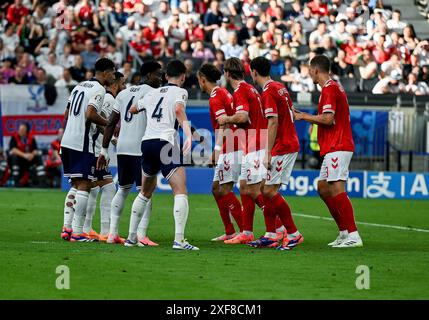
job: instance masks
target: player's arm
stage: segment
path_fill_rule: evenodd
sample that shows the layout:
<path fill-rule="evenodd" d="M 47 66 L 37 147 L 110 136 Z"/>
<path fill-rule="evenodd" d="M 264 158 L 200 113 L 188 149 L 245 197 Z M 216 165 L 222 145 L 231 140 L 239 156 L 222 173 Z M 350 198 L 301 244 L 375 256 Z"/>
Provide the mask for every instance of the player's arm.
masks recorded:
<path fill-rule="evenodd" d="M 116 127 L 116 126 L 120 119 L 120 114 L 114 110 L 113 110 L 110 115 L 108 122 L 104 130 L 103 137 L 102 147 L 97 162 L 96 166 L 98 170 L 106 168 L 109 162 L 108 149 L 109 144 L 114 134 Z"/>
<path fill-rule="evenodd" d="M 183 152 L 185 155 L 189 153 L 191 149 L 192 145 L 192 134 L 191 130 L 185 111 L 185 107 L 184 103 L 180 102 L 177 102 L 175 107 L 175 111 L 176 117 L 178 121 L 184 132 L 186 139 L 184 142 L 183 148 Z"/>
<path fill-rule="evenodd" d="M 319 115 L 313 115 L 299 111 L 295 109 L 294 110 L 294 119 L 297 120 L 303 120 L 308 122 L 312 124 L 322 125 L 329 126 L 333 125 L 335 120 L 333 112 L 325 112 Z"/>
<path fill-rule="evenodd" d="M 108 122 L 108 120 L 103 117 L 99 114 L 98 114 L 97 110 L 94 106 L 90 105 L 89 104 L 85 115 L 88 120 L 93 123 L 100 126 L 106 126 Z"/>
<path fill-rule="evenodd" d="M 64 124 L 63 129 L 65 130 L 67 124 L 70 108 L 70 102 L 68 102 L 68 103 L 65 110 L 64 117 Z"/>
<path fill-rule="evenodd" d="M 276 116 L 271 116 L 269 117 L 268 118 L 268 128 L 267 126 L 268 132 L 268 140 L 266 162 L 266 167 L 269 171 L 271 168 L 271 153 L 274 146 L 275 140 L 277 135 L 278 127 L 278 117 Z"/>

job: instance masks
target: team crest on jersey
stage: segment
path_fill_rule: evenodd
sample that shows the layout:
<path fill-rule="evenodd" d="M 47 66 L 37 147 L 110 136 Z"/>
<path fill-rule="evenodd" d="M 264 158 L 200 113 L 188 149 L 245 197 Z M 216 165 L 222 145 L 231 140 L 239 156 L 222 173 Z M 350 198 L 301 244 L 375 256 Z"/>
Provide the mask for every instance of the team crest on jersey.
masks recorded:
<path fill-rule="evenodd" d="M 102 96 L 100 95 L 96 95 L 94 99 L 96 103 L 98 103 L 102 101 Z"/>

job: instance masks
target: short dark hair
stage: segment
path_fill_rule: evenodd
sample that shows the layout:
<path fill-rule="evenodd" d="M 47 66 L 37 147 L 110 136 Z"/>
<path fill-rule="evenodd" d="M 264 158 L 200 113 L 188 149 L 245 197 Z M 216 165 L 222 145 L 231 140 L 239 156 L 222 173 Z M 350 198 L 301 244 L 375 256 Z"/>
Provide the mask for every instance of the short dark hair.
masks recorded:
<path fill-rule="evenodd" d="M 116 71 L 114 75 L 115 77 L 115 81 L 118 81 L 122 78 L 124 78 L 124 74 L 118 71 Z"/>
<path fill-rule="evenodd" d="M 331 63 L 329 59 L 326 55 L 316 55 L 310 62 L 310 66 L 313 67 L 317 68 L 320 71 L 325 73 L 329 73 L 331 65 Z"/>
<path fill-rule="evenodd" d="M 269 76 L 271 69 L 271 64 L 269 60 L 262 56 L 260 56 L 255 58 L 251 61 L 250 66 L 251 70 L 255 70 L 259 75 L 265 77 Z"/>
<path fill-rule="evenodd" d="M 215 83 L 221 78 L 222 74 L 220 70 L 215 66 L 213 64 L 205 63 L 200 67 L 198 73 L 206 78 L 209 82 L 214 83 Z"/>
<path fill-rule="evenodd" d="M 142 77 L 144 77 L 148 75 L 148 74 L 156 71 L 157 70 L 162 68 L 161 64 L 153 60 L 145 62 L 144 62 L 140 68 L 140 73 Z"/>
<path fill-rule="evenodd" d="M 245 71 L 244 67 L 240 59 L 236 58 L 237 57 L 233 57 L 226 60 L 224 67 L 225 72 L 229 72 L 232 78 L 236 80 L 240 80 L 244 79 Z"/>
<path fill-rule="evenodd" d="M 115 70 L 115 65 L 113 61 L 107 58 L 101 58 L 97 60 L 95 64 L 95 71 L 98 72 L 103 72 L 107 70 Z"/>
<path fill-rule="evenodd" d="M 182 61 L 178 60 L 170 60 L 172 61 L 168 62 L 166 69 L 166 72 L 167 76 L 172 77 L 178 77 L 186 73 L 186 68 Z"/>

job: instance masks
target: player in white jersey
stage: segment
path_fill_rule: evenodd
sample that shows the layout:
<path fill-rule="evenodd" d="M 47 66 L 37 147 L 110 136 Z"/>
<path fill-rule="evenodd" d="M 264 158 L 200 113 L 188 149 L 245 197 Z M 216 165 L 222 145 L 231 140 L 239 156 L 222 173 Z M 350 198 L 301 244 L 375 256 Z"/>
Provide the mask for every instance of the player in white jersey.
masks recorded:
<path fill-rule="evenodd" d="M 70 178 L 72 187 L 69 191 L 66 197 L 64 212 L 64 224 L 61 237 L 66 240 L 83 242 L 92 241 L 87 235 L 83 233 L 83 228 L 86 210 L 91 183 L 94 178 L 95 162 L 93 140 L 93 135 L 96 130 L 96 125 L 107 126 L 107 119 L 99 115 L 103 104 L 106 91 L 103 85 L 110 85 L 114 80 L 114 64 L 110 59 L 102 58 L 95 63 L 95 78 L 79 83 L 73 90 L 70 96 L 65 115 L 66 121 L 66 125 L 63 137 L 61 143 L 61 155 L 63 166 L 64 176 Z"/>
<path fill-rule="evenodd" d="M 132 187 L 135 182 L 137 189 L 141 190 L 141 141 L 145 131 L 146 123 L 146 115 L 144 112 L 133 115 L 129 111 L 132 105 L 136 103 L 146 94 L 154 88 L 158 88 L 162 82 L 162 74 L 161 65 L 154 61 L 148 61 L 142 65 L 140 71 L 144 84 L 136 86 L 132 86 L 124 90 L 117 96 L 113 111 L 109 118 L 109 122 L 104 133 L 104 140 L 103 145 L 107 149 L 101 151 L 102 155 L 97 162 L 97 169 L 105 165 L 108 144 L 120 120 L 120 130 L 116 148 L 117 154 L 118 172 L 119 188 L 111 204 L 111 209 L 110 230 L 107 243 L 123 243 L 123 241 L 119 236 L 119 223 L 125 201 Z M 146 234 L 151 213 L 151 204 L 149 204 L 146 209 L 137 230 L 138 240 L 141 245 L 157 246 L 157 244 L 149 239 Z"/>
<path fill-rule="evenodd" d="M 146 110 L 147 120 L 146 130 L 142 140 L 142 190 L 133 202 L 129 233 L 128 238 L 125 243 L 126 247 L 138 245 L 137 236 L 137 227 L 153 193 L 153 186 L 157 179 L 158 171 L 168 180 L 174 195 L 175 239 L 173 243 L 173 249 L 182 250 L 200 250 L 186 241 L 184 234 L 189 208 L 186 184 L 186 177 L 185 170 L 182 164 L 182 156 L 190 154 L 192 143 L 192 135 L 185 111 L 188 95 L 186 90 L 181 88 L 185 80 L 186 67 L 180 60 L 173 60 L 168 63 L 166 70 L 167 85 L 153 90 L 144 96 L 138 103 L 138 107 L 132 106 L 131 113 Z M 176 137 L 179 123 L 183 130 L 185 138 L 181 154 Z"/>
<path fill-rule="evenodd" d="M 111 206 L 112 200 L 116 192 L 116 188 L 110 171 L 108 168 L 101 170 L 96 169 L 94 174 L 96 181 L 94 182 L 89 195 L 88 203 L 86 213 L 86 217 L 83 230 L 90 238 L 105 242 L 107 240 L 110 224 Z M 105 89 L 107 90 L 102 108 L 101 115 L 106 118 L 109 118 L 113 110 L 115 103 L 115 98 L 119 92 L 125 89 L 125 79 L 123 74 L 119 72 L 115 72 L 115 81 Z M 100 205 L 101 223 L 100 235 L 92 229 L 92 222 L 96 209 L 98 195 L 101 189 Z M 98 127 L 97 133 L 93 136 L 94 144 L 94 150 L 96 159 L 99 157 L 103 140 L 104 127 Z"/>

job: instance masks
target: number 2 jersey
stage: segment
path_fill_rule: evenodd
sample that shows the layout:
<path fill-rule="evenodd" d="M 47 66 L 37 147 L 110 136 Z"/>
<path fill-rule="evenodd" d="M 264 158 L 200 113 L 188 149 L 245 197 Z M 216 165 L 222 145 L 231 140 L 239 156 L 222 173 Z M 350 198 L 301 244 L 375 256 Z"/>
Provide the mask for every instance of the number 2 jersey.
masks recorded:
<path fill-rule="evenodd" d="M 97 113 L 101 112 L 106 92 L 105 89 L 99 81 L 94 78 L 93 79 L 79 83 L 72 91 L 68 101 L 69 111 L 67 122 L 63 137 L 60 146 L 82 152 L 94 153 L 94 144 L 93 137 L 97 130 L 96 125 L 86 119 L 86 113 L 88 106 L 92 106 L 96 109 Z"/>
<path fill-rule="evenodd" d="M 119 155 L 141 156 L 141 142 L 146 129 L 146 113 L 142 112 L 133 115 L 128 111 L 132 106 L 137 104 L 137 102 L 149 92 L 154 89 L 150 85 L 142 84 L 144 85 L 132 86 L 122 91 L 117 95 L 115 104 L 112 111 L 120 114 L 120 130 L 116 150 Z"/>
<path fill-rule="evenodd" d="M 175 144 L 175 140 L 179 124 L 176 118 L 176 104 L 181 103 L 186 108 L 188 94 L 186 90 L 175 85 L 167 84 L 167 85 L 153 90 L 147 93 L 143 98 L 138 101 L 138 110 L 146 110 L 147 122 L 146 130 L 144 135 L 142 141 L 155 139 L 159 139 L 167 141 L 173 145 Z"/>

